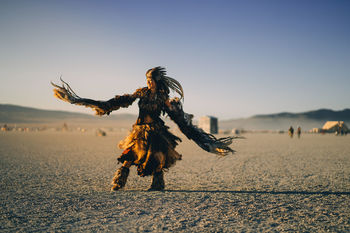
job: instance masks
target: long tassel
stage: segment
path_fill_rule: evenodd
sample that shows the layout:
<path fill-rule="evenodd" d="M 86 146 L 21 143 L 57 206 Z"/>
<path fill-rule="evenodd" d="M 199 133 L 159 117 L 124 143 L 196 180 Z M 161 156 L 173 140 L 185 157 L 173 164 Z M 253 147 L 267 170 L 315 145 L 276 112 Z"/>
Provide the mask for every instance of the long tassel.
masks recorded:
<path fill-rule="evenodd" d="M 70 84 L 66 83 L 60 76 L 61 83 L 62 81 L 62 86 L 57 85 L 52 82 L 50 83 L 55 87 L 54 92 L 54 96 L 57 98 L 62 100 L 73 104 L 82 99 L 82 98 L 77 95 L 69 85 Z"/>
<path fill-rule="evenodd" d="M 184 133 L 187 137 L 195 142 L 199 146 L 203 149 L 209 152 L 217 154 L 223 156 L 229 153 L 234 153 L 235 151 L 229 147 L 233 140 L 242 137 L 236 137 L 232 136 L 220 138 L 216 138 L 214 135 L 204 132 L 203 130 L 192 124 L 193 115 L 185 113 L 182 108 L 182 105 L 179 99 L 174 99 L 170 101 L 171 107 L 167 111 L 171 119 L 175 121 L 182 133 Z"/>

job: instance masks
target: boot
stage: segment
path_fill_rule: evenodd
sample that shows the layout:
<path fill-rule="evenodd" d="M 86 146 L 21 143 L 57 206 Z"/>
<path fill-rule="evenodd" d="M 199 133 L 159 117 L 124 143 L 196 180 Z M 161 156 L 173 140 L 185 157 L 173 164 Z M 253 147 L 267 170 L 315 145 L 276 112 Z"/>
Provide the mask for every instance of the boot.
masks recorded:
<path fill-rule="evenodd" d="M 113 179 L 112 182 L 113 188 L 112 186 L 111 191 L 115 191 L 120 189 L 124 187 L 127 181 L 127 178 L 129 174 L 129 168 L 121 166 L 118 170 L 117 170 Z"/>
<path fill-rule="evenodd" d="M 155 172 L 153 175 L 151 187 L 147 190 L 151 191 L 159 191 L 164 190 L 165 186 L 164 177 L 164 175 L 163 171 L 159 171 L 161 172 Z"/>

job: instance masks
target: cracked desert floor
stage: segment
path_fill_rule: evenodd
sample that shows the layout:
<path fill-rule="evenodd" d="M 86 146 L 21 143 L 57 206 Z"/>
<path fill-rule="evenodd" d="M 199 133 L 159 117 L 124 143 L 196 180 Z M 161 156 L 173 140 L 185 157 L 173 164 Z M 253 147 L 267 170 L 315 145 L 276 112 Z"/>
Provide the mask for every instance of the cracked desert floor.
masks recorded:
<path fill-rule="evenodd" d="M 170 231 L 193 232 L 258 232 L 267 231 L 350 232 L 350 136 L 319 135 L 303 134 L 301 138 L 290 138 L 285 134 L 244 134 L 245 139 L 235 140 L 232 146 L 237 152 L 232 155 L 221 157 L 202 151 L 198 146 L 181 135 L 183 142 L 176 148 L 184 157 L 165 174 L 166 190 L 162 192 L 146 192 L 151 182 L 151 177 L 142 178 L 137 176 L 135 166 L 131 170 L 127 185 L 122 191 L 110 192 L 110 182 L 117 165 L 116 157 L 122 152 L 116 145 L 127 133 L 109 131 L 106 137 L 98 137 L 92 132 L 46 132 L 0 132 L 1 202 L 0 232 L 83 232 L 87 231 L 134 232 L 166 232 Z"/>

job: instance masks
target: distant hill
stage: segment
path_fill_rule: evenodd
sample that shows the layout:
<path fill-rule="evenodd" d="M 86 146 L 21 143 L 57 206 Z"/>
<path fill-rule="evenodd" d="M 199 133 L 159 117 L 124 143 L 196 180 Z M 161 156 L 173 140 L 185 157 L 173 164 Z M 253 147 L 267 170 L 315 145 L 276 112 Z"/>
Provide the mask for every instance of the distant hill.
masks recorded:
<path fill-rule="evenodd" d="M 33 108 L 14 105 L 4 104 L 0 104 L 0 124 L 21 123 L 49 123 L 66 121 L 69 122 L 71 121 L 76 122 L 92 123 L 106 121 L 115 121 L 132 122 L 136 120 L 136 116 L 131 114 L 119 114 L 111 115 L 108 117 L 100 117 L 92 115 L 82 113 L 78 113 L 63 111 L 59 111 L 45 110 Z"/>
<path fill-rule="evenodd" d="M 276 114 L 258 115 L 249 118 L 235 119 L 220 121 L 219 124 L 220 129 L 226 130 L 230 130 L 234 128 L 241 128 L 251 130 L 287 130 L 291 125 L 296 128 L 296 127 L 301 126 L 303 130 L 322 127 L 326 121 L 343 121 L 348 125 L 350 125 L 350 109 L 345 109 L 341 111 L 335 111 L 327 109 L 320 109 L 320 110 L 298 113 L 291 113 L 285 112 Z M 45 110 L 27 107 L 5 104 L 0 104 L 0 124 L 14 124 L 27 123 L 42 124 L 59 122 L 91 124 L 102 124 L 118 126 L 129 126 L 135 122 L 137 116 L 132 114 L 113 114 L 107 117 L 100 117 L 88 114 L 63 111 L 59 111 Z"/>
<path fill-rule="evenodd" d="M 227 129 L 240 128 L 252 130 L 286 130 L 291 126 L 296 127 L 300 126 L 304 130 L 315 128 L 321 128 L 326 121 L 343 121 L 350 126 L 350 109 L 346 109 L 339 111 L 335 111 L 327 109 L 321 109 L 319 110 L 311 111 L 299 113 L 292 113 L 286 112 L 274 114 L 260 115 L 256 115 L 252 117 L 248 118 L 236 119 L 221 121 L 219 125 L 221 129 Z"/>
<path fill-rule="evenodd" d="M 258 118 L 262 119 L 271 118 L 304 118 L 316 120 L 325 120 L 327 119 L 332 120 L 336 120 L 341 119 L 344 121 L 349 121 L 350 119 L 350 109 L 346 109 L 339 111 L 335 111 L 328 109 L 320 109 L 318 110 L 299 113 L 291 113 L 285 112 L 276 114 L 260 115 L 256 115 L 251 118 Z"/>

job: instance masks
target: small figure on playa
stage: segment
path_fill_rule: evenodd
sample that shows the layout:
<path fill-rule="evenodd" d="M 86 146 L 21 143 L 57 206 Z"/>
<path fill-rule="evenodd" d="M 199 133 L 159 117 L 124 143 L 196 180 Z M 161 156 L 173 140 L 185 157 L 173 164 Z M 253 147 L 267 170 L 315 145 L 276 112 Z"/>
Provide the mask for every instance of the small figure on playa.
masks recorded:
<path fill-rule="evenodd" d="M 299 139 L 301 135 L 301 128 L 300 125 L 297 129 L 297 133 Z"/>
<path fill-rule="evenodd" d="M 289 136 L 292 138 L 293 138 L 294 130 L 294 129 L 291 125 L 288 131 Z"/>
<path fill-rule="evenodd" d="M 55 97 L 72 104 L 81 105 L 94 109 L 97 115 L 109 115 L 112 111 L 117 110 L 122 107 L 127 108 L 138 98 L 139 114 L 130 134 L 123 140 L 119 143 L 119 147 L 124 150 L 117 160 L 123 164 L 116 172 L 112 182 L 112 191 L 118 190 L 124 187 L 127 181 L 130 166 L 133 165 L 137 166 L 137 172 L 141 177 L 148 176 L 153 176 L 152 183 L 149 190 L 162 190 L 165 188 L 164 177 L 164 172 L 175 164 L 176 160 L 181 160 L 181 155 L 175 149 L 181 139 L 170 132 L 161 117 L 161 115 L 167 114 L 178 126 L 182 133 L 192 140 L 203 149 L 209 152 L 224 156 L 226 154 L 235 152 L 229 146 L 235 137 L 231 137 L 217 138 L 192 124 L 193 115 L 184 112 L 182 106 L 182 101 L 184 97 L 183 89 L 179 82 L 172 78 L 167 76 L 164 67 L 156 67 L 146 71 L 147 87 L 139 88 L 132 94 L 118 95 L 107 101 L 98 101 L 79 97 L 70 87 L 67 83 L 62 80 L 62 87 L 52 83 L 55 88 L 54 93 Z M 170 98 L 170 90 L 176 92 L 180 97 Z"/>

